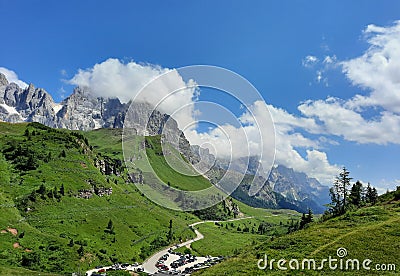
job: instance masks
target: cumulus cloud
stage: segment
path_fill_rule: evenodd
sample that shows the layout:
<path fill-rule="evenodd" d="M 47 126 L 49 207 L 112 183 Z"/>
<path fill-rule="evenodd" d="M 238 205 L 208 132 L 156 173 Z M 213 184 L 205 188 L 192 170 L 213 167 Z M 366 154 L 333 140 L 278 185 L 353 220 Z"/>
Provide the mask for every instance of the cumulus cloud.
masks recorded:
<path fill-rule="evenodd" d="M 299 117 L 289 113 L 281 108 L 278 108 L 261 101 L 257 101 L 253 105 L 249 107 L 249 112 L 245 112 L 239 119 L 245 125 L 241 128 L 236 128 L 230 125 L 226 125 L 206 133 L 197 133 L 194 129 L 189 133 L 184 133 L 189 137 L 191 142 L 199 145 L 203 144 L 210 149 L 211 152 L 217 152 L 219 156 L 225 158 L 230 157 L 231 151 L 230 145 L 236 149 L 233 153 L 233 157 L 236 158 L 251 155 L 260 155 L 261 150 L 264 153 L 261 160 L 263 167 L 267 168 L 271 163 L 271 158 L 275 157 L 275 162 L 286 166 L 307 174 L 318 179 L 322 183 L 328 184 L 332 182 L 332 177 L 338 173 L 339 166 L 329 163 L 326 153 L 320 150 L 322 144 L 331 143 L 329 139 L 320 136 L 320 139 L 313 140 L 304 136 L 300 131 L 305 131 L 311 133 L 317 134 L 323 131 L 313 118 Z M 262 126 L 269 126 L 268 122 L 262 122 L 271 116 L 274 123 L 275 133 L 275 150 L 271 143 L 274 133 L 274 129 L 269 129 Z M 306 156 L 302 156 L 297 149 L 306 149 Z M 260 136 L 262 140 L 263 146 L 261 148 L 261 143 Z M 242 145 L 249 145 L 248 148 Z M 261 136 L 257 135 L 261 131 Z M 256 120 L 259 124 L 254 123 Z"/>
<path fill-rule="evenodd" d="M 127 102 L 138 96 L 137 101 L 145 101 L 157 107 L 160 111 L 171 114 L 182 108 L 180 107 L 187 106 L 182 110 L 174 114 L 174 118 L 178 121 L 179 127 L 183 128 L 193 121 L 193 101 L 197 96 L 196 84 L 192 81 L 185 82 L 176 70 L 148 64 L 139 64 L 133 61 L 124 63 L 117 59 L 110 58 L 103 62 L 96 64 L 91 68 L 78 70 L 74 77 L 68 81 L 71 84 L 89 88 L 94 95 L 107 98 L 117 97 L 123 102 Z M 151 86 L 144 93 L 140 93 L 142 88 L 146 86 L 150 81 L 153 81 Z M 164 73 L 164 77 L 160 78 Z"/>
<path fill-rule="evenodd" d="M 18 75 L 13 71 L 3 67 L 0 67 L 0 73 L 4 74 L 6 77 L 9 83 L 13 83 L 12 82 L 16 83 L 19 87 L 24 88 L 28 87 L 28 84 L 18 78 Z"/>
<path fill-rule="evenodd" d="M 358 94 L 348 99 L 341 99 L 330 97 L 324 100 L 307 101 L 298 106 L 298 110 L 307 118 L 313 118 L 317 121 L 322 133 L 339 136 L 349 141 L 360 143 L 389 144 L 387 143 L 400 144 L 400 128 L 400 21 L 396 21 L 391 27 L 380 27 L 373 25 L 368 25 L 364 31 L 366 39 L 370 46 L 361 56 L 344 61 L 338 62 L 335 56 L 325 57 L 323 63 L 332 66 L 340 66 L 343 72 L 353 85 L 357 86 L 364 90 L 365 94 Z M 380 112 L 375 117 L 366 117 L 364 112 L 368 107 Z M 318 78 L 319 80 L 323 78 L 321 73 Z"/>
<path fill-rule="evenodd" d="M 309 176 L 317 179 L 324 184 L 331 184 L 333 176 L 337 174 L 339 166 L 335 164 L 330 164 L 327 155 L 321 149 L 325 144 L 332 143 L 327 137 L 321 136 L 317 139 L 309 139 L 298 131 L 304 131 L 313 134 L 320 134 L 325 132 L 322 127 L 312 118 L 302 117 L 293 115 L 282 109 L 268 105 L 274 121 L 276 132 L 276 163 L 281 164 L 294 169 L 299 172 L 304 172 Z M 303 157 L 299 152 L 301 148 L 306 150 L 306 156 Z"/>
<path fill-rule="evenodd" d="M 274 140 L 275 136 L 274 126 L 271 120 L 271 117 L 264 102 L 255 102 L 253 105 L 249 106 L 247 111 L 237 118 L 239 125 L 225 124 L 220 125 L 216 128 L 212 129 L 205 133 L 199 133 L 194 129 L 185 133 L 191 143 L 205 146 L 219 158 L 227 159 L 244 157 L 254 155 L 262 156 L 261 162 L 264 168 L 272 167 L 275 154 Z"/>
<path fill-rule="evenodd" d="M 318 119 L 321 122 L 320 127 L 323 132 L 332 135 L 341 136 L 346 140 L 364 144 L 370 143 L 379 144 L 383 144 L 392 143 L 396 144 L 400 143 L 398 137 L 400 137 L 400 116 L 387 111 L 381 112 L 378 118 L 367 120 L 360 113 L 346 107 L 346 102 L 336 98 L 329 98 L 325 100 L 309 101 L 301 104 L 298 108 L 305 117 Z"/>
<path fill-rule="evenodd" d="M 365 36 L 370 46 L 362 56 L 356 58 L 341 62 L 342 69 L 352 84 L 360 87 L 371 93 L 367 95 L 357 95 L 346 105 L 353 108 L 372 106 L 380 106 L 390 112 L 396 113 L 400 113 L 400 25 L 400 21 L 396 21 L 393 26 L 385 27 L 380 27 L 373 25 L 369 25 L 364 31 Z"/>
<path fill-rule="evenodd" d="M 344 61 L 338 61 L 335 55 L 320 58 L 310 55 L 303 59 L 303 66 L 316 71 L 316 82 L 329 83 L 324 73 L 333 68 L 340 68 L 353 85 L 360 87 L 365 93 L 360 93 L 348 99 L 342 99 L 330 97 L 324 100 L 305 101 L 298 106 L 301 116 L 290 115 L 286 111 L 270 107 L 277 131 L 277 162 L 314 176 L 322 182 L 328 183 L 329 175 L 336 175 L 338 167 L 330 164 L 325 153 L 320 150 L 320 143 L 336 144 L 329 137 L 339 136 L 346 140 L 364 144 L 373 144 L 384 145 L 389 143 L 400 144 L 400 21 L 396 21 L 392 26 L 384 27 L 369 25 L 364 31 L 365 37 L 370 46 L 361 56 Z M 309 133 L 321 135 L 318 139 L 314 140 L 297 133 L 295 129 L 300 129 Z M 306 154 L 304 158 L 298 153 L 297 147 L 306 148 Z M 373 108 L 375 112 L 373 117 L 364 112 L 368 108 Z"/>

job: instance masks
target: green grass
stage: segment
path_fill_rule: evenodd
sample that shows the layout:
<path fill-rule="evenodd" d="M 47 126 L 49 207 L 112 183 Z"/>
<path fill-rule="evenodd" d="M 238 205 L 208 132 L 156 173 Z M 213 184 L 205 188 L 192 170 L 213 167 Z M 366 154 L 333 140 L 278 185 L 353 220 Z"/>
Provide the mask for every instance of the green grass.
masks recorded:
<path fill-rule="evenodd" d="M 88 134 L 90 146 L 93 138 L 98 147 L 92 146 L 93 151 L 69 131 L 56 131 L 38 128 L 34 125 L 0 123 L 0 152 L 4 149 L 9 141 L 13 141 L 32 150 L 36 156 L 47 156 L 50 152 L 51 158 L 47 161 L 39 160 L 37 168 L 27 171 L 17 170 L 12 160 L 6 161 L 4 156 L 0 153 L 0 213 L 0 231 L 10 227 L 18 229 L 17 237 L 7 233 L 0 235 L 0 268 L 9 270 L 9 274 L 17 274 L 23 257 L 37 260 L 23 268 L 63 274 L 86 270 L 98 265 L 110 264 L 117 261 L 122 262 L 140 261 L 163 245 L 158 239 L 166 240 L 169 222 L 173 221 L 174 241 L 194 237 L 193 232 L 188 229 L 187 225 L 197 220 L 193 214 L 171 211 L 154 204 L 141 194 L 133 184 L 126 182 L 127 177 L 124 171 L 120 176 L 104 175 L 95 166 L 95 161 L 105 155 L 119 157 L 116 135 L 112 129 L 108 136 L 102 131 Z M 100 187 L 110 187 L 114 190 L 111 196 L 100 197 L 95 195 L 90 199 L 76 198 L 79 189 L 89 189 L 93 185 Z M 34 202 L 25 198 L 37 189 L 43 184 L 47 192 L 60 189 L 62 184 L 65 188 L 65 195 L 58 200 L 45 195 L 43 200 L 37 193 Z M 114 225 L 114 234 L 109 234 L 104 231 L 110 218 Z M 36 134 L 29 137 L 22 136 L 27 128 Z M 78 254 L 79 244 L 84 244 L 84 256 Z M 19 242 L 20 248 L 14 249 L 13 244 Z M 59 156 L 64 149 L 66 157 Z M 26 248 L 33 252 L 25 252 Z M 26 208 L 31 208 L 28 213 Z M 72 246 L 68 245 L 73 240 Z"/>
<path fill-rule="evenodd" d="M 143 171 L 150 171 L 155 173 L 164 183 L 168 183 L 173 187 L 183 190 L 192 191 L 201 190 L 211 186 L 210 182 L 202 176 L 191 176 L 197 174 L 193 167 L 186 162 L 178 151 L 169 145 L 162 145 L 165 147 L 164 152 L 161 146 L 161 136 L 150 136 L 145 138 L 141 137 L 130 136 L 125 141 L 125 148 L 133 150 L 125 153 L 128 156 L 134 157 L 134 165 Z M 83 133 L 90 141 L 94 148 L 109 156 L 122 158 L 122 129 L 101 129 Z M 146 140 L 148 146 L 144 149 L 139 146 Z"/>
<path fill-rule="evenodd" d="M 6 275 L 25 276 L 55 276 L 58 274 L 50 273 L 40 272 L 29 270 L 24 268 L 4 267 L 0 266 L 0 275 Z"/>
<path fill-rule="evenodd" d="M 283 275 L 296 275 L 300 273 L 306 275 L 352 275 L 397 275 L 400 268 L 398 258 L 400 250 L 399 238 L 400 234 L 400 203 L 363 208 L 334 219 L 321 223 L 314 223 L 305 229 L 277 238 L 272 241 L 266 238 L 258 240 L 256 244 L 245 247 L 241 254 L 209 269 L 196 273 L 196 275 Z M 357 271 L 332 271 L 328 268 L 322 271 L 282 271 L 277 269 L 264 271 L 257 268 L 257 260 L 263 258 L 265 253 L 271 259 L 278 260 L 282 258 L 288 260 L 295 258 L 301 260 L 305 258 L 313 258 L 318 261 L 331 256 L 336 257 L 336 250 L 341 247 L 347 248 L 348 258 L 357 258 L 361 260 L 368 258 L 373 261 L 373 265 L 378 263 L 385 264 L 396 264 L 397 272 L 367 271 L 363 270 Z"/>
<path fill-rule="evenodd" d="M 197 174 L 195 170 L 183 159 L 178 151 L 170 146 L 166 145 L 165 151 L 167 156 L 164 155 L 161 145 L 160 136 L 154 136 L 152 137 L 146 137 L 146 141 L 150 146 L 150 148 L 146 148 L 146 151 L 149 162 L 153 170 L 163 182 L 169 184 L 173 187 L 183 190 L 192 191 L 202 190 L 211 186 L 210 182 L 201 175 L 191 176 Z"/>
<path fill-rule="evenodd" d="M 194 242 L 191 247 L 200 256 L 210 255 L 215 256 L 232 256 L 238 253 L 243 247 L 253 243 L 259 239 L 274 238 L 286 234 L 287 230 L 287 223 L 292 217 L 286 214 L 282 214 L 277 216 L 273 215 L 263 215 L 259 217 L 244 218 L 239 220 L 214 223 L 209 222 L 195 226 L 204 236 L 204 239 Z M 267 230 L 263 234 L 258 233 L 258 228 L 261 223 L 268 224 Z M 244 231 L 247 227 L 248 232 Z"/>
<path fill-rule="evenodd" d="M 218 226 L 213 223 L 207 223 L 199 225 L 196 228 L 204 235 L 204 239 L 193 243 L 191 247 L 198 255 L 203 256 L 209 255 L 214 256 L 232 256 L 244 246 L 251 244 L 253 240 L 257 239 L 260 235 L 248 233 L 237 232 L 237 227 L 231 227 L 231 223 L 221 223 L 222 226 Z M 229 225 L 227 230 L 225 225 Z"/>
<path fill-rule="evenodd" d="M 104 154 L 115 157 L 122 157 L 122 135 L 123 129 L 95 129 L 97 130 L 83 132 L 83 131 L 79 132 L 86 136 L 89 139 L 90 143 L 95 149 Z"/>
<path fill-rule="evenodd" d="M 84 132 L 51 129 L 38 124 L 16 124 L 0 123 L 0 229 L 7 232 L 0 235 L 0 275 L 38 275 L 36 271 L 53 275 L 84 271 L 99 265 L 106 265 L 116 262 L 126 262 L 141 261 L 154 252 L 166 245 L 169 221 L 173 220 L 173 243 L 194 237 L 194 233 L 187 227 L 199 219 L 191 213 L 172 211 L 155 204 L 145 197 L 128 179 L 127 171 L 122 165 L 119 175 L 104 175 L 96 166 L 96 162 L 109 158 L 110 162 L 123 159 L 121 140 L 121 130 L 99 130 Z M 160 136 L 146 138 L 150 146 L 145 149 L 150 162 L 157 173 L 158 177 L 176 187 L 186 190 L 203 189 L 210 186 L 209 182 L 201 176 L 193 177 L 177 173 L 169 166 L 168 162 L 183 172 L 194 172 L 193 168 L 182 158 L 179 152 L 167 145 L 167 157 L 160 153 Z M 101 197 L 96 195 L 89 199 L 77 198 L 80 189 L 89 189 L 93 186 L 113 188 L 113 195 Z M 136 159 L 134 163 L 135 168 L 144 170 L 148 169 L 140 149 L 143 138 L 134 136 L 130 141 Z M 252 208 L 235 201 L 246 215 L 268 216 L 270 212 Z M 25 169 L 30 165 L 27 159 L 15 157 L 15 152 L 22 151 L 33 156 L 36 164 L 30 169 Z M 205 239 L 205 244 L 197 249 L 203 253 L 209 249 L 212 243 Z M 226 239 L 225 253 L 234 250 L 233 244 Z M 109 220 L 112 220 L 114 228 L 112 232 L 106 230 Z M 14 237 L 6 228 L 15 228 L 19 233 Z M 248 234 L 226 233 L 235 238 Z M 38 189 L 43 185 L 46 191 L 42 196 Z M 63 184 L 66 193 L 61 196 L 60 189 Z M 208 238 L 212 240 L 218 237 L 210 234 Z M 13 248 L 14 243 L 19 243 L 20 248 Z M 246 238 L 246 244 L 251 240 L 249 234 Z M 82 244 L 83 254 L 78 253 Z M 23 135 L 28 128 L 29 135 Z"/>

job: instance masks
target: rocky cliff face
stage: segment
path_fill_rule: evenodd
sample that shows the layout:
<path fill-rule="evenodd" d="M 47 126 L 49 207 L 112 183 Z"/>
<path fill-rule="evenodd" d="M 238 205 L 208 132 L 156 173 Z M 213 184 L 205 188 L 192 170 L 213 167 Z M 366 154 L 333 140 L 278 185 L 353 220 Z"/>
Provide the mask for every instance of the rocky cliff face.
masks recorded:
<path fill-rule="evenodd" d="M 80 87 L 76 87 L 70 96 L 60 103 L 60 109 L 56 115 L 56 119 L 54 123 L 54 127 L 61 128 L 88 130 L 102 128 L 118 128 L 123 126 L 124 115 L 128 107 L 128 104 L 123 104 L 116 98 L 109 98 L 105 99 L 100 97 L 95 97 L 86 89 Z"/>
<path fill-rule="evenodd" d="M 32 121 L 39 122 L 43 124 L 49 125 L 55 120 L 54 102 L 51 96 L 44 90 L 40 88 L 35 88 L 31 83 L 27 89 L 22 89 L 14 83 L 8 83 L 4 75 L 0 74 L 0 120 L 10 122 Z"/>
<path fill-rule="evenodd" d="M 329 189 L 327 186 L 321 185 L 317 179 L 308 177 L 305 173 L 296 172 L 292 169 L 281 165 L 279 165 L 272 170 L 268 180 L 270 184 L 274 191 L 279 193 L 289 199 L 298 201 L 301 200 L 309 199 L 313 200 L 322 205 L 329 202 Z"/>
<path fill-rule="evenodd" d="M 105 98 L 92 96 L 88 88 L 76 87 L 71 95 L 60 103 L 55 103 L 50 94 L 41 88 L 36 88 L 31 83 L 28 88 L 23 89 L 14 83 L 9 83 L 5 76 L 0 73 L 0 120 L 7 122 L 38 122 L 53 128 L 65 128 L 73 130 L 89 130 L 101 128 L 122 128 L 130 103 L 121 103 L 118 98 Z M 171 135 L 173 133 L 184 139 L 180 142 L 183 150 L 188 147 L 188 142 L 184 137 L 182 132 L 178 129 L 176 121 L 170 118 L 168 114 L 163 114 L 151 108 L 151 106 L 145 103 L 135 103 L 129 110 L 130 119 L 136 124 L 132 127 L 139 127 L 147 124 L 146 133 L 150 135 L 161 134 L 168 121 L 168 130 Z"/>
<path fill-rule="evenodd" d="M 316 213 L 322 213 L 325 209 L 324 204 L 330 202 L 329 193 L 329 188 L 321 184 L 317 179 L 308 177 L 306 174 L 297 172 L 290 168 L 280 165 L 272 168 L 268 176 L 259 161 L 259 157 L 255 156 L 250 156 L 252 157 L 235 159 L 231 161 L 230 169 L 246 175 L 233 195 L 237 199 L 255 207 L 272 208 L 283 208 L 294 209 L 301 212 L 307 212 L 308 208 L 312 209 Z M 203 151 L 202 156 L 202 160 L 210 160 L 214 162 L 214 166 L 207 174 L 211 180 L 218 181 L 228 167 L 228 161 L 224 160 L 214 160 L 212 155 Z M 254 195 L 249 197 L 248 193 L 253 182 L 253 176 L 256 187 L 263 187 Z M 197 146 L 192 146 L 194 152 L 201 152 Z M 254 176 L 258 168 L 258 176 Z M 201 158 L 199 153 L 196 158 Z"/>

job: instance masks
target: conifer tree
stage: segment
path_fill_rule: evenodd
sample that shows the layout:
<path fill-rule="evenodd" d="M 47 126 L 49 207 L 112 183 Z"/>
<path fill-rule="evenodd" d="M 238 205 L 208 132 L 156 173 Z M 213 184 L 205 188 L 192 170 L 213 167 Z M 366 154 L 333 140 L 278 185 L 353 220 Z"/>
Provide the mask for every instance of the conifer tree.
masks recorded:
<path fill-rule="evenodd" d="M 358 207 L 360 206 L 362 202 L 363 188 L 362 183 L 359 181 L 358 181 L 352 186 L 349 197 L 349 202 L 354 205 Z"/>
<path fill-rule="evenodd" d="M 349 172 L 344 166 L 342 170 L 336 178 L 333 186 L 330 190 L 331 200 L 332 200 L 331 207 L 331 212 L 335 215 L 340 215 L 345 213 L 348 203 L 349 192 L 348 188 L 350 185 L 350 180 L 353 179 L 349 177 L 350 172 Z"/>

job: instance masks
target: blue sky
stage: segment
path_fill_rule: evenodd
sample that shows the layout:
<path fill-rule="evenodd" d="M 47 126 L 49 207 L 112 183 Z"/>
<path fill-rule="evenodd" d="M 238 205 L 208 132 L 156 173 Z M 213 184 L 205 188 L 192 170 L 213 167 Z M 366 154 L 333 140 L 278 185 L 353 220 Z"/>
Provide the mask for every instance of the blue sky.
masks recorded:
<path fill-rule="evenodd" d="M 391 28 L 400 17 L 400 1 L 181 1 L 30 1 L 0 0 L 0 21 L 2 27 L 0 49 L 0 66 L 15 72 L 21 80 L 46 89 L 58 102 L 72 92 L 73 86 L 65 81 L 74 78 L 80 69 L 88 69 L 113 57 L 126 64 L 132 61 L 143 64 L 155 64 L 167 69 L 196 64 L 208 64 L 228 68 L 247 78 L 260 92 L 268 104 L 276 108 L 275 116 L 282 116 L 283 125 L 290 125 L 291 129 L 280 138 L 284 139 L 297 133 L 311 141 L 324 140 L 316 145 L 299 146 L 294 143 L 286 146 L 300 154 L 307 162 L 307 150 L 326 154 L 328 167 L 313 167 L 313 163 L 300 165 L 297 169 L 319 177 L 315 170 L 325 170 L 325 175 L 332 172 L 333 166 L 347 166 L 355 179 L 369 181 L 382 189 L 393 188 L 400 183 L 399 166 L 400 146 L 395 137 L 384 139 L 358 139 L 352 136 L 350 131 L 327 126 L 329 113 L 325 117 L 312 115 L 320 109 L 326 110 L 333 106 L 332 102 L 326 105 L 326 97 L 335 97 L 343 101 L 338 105 L 349 110 L 350 100 L 356 95 L 368 96 L 378 88 L 361 77 L 355 65 L 345 72 L 343 62 L 348 62 L 362 56 L 372 46 L 365 35 L 368 25 Z M 396 120 L 389 120 L 393 124 L 382 126 L 382 135 L 397 135 L 396 129 L 400 128 L 397 120 L 398 110 L 377 100 L 372 104 L 358 103 L 350 108 L 354 112 L 362 115 L 366 122 L 382 117 L 381 111 L 388 111 Z M 302 124 L 294 126 L 286 122 L 288 113 L 300 121 L 305 118 L 312 118 L 325 129 L 323 134 L 319 131 L 312 131 Z M 305 100 L 313 100 L 305 107 L 307 114 L 300 111 L 299 107 Z M 286 165 L 297 165 L 286 161 L 283 154 L 280 159 Z M 373 126 L 367 124 L 360 136 L 366 135 L 368 128 Z M 317 108 L 317 100 L 324 101 L 325 106 Z M 334 58 L 332 63 L 323 62 L 326 57 Z M 378 32 L 375 28 L 369 33 L 372 37 Z M 313 57 L 319 61 L 312 62 Z M 388 96 L 382 92 L 382 97 Z"/>

